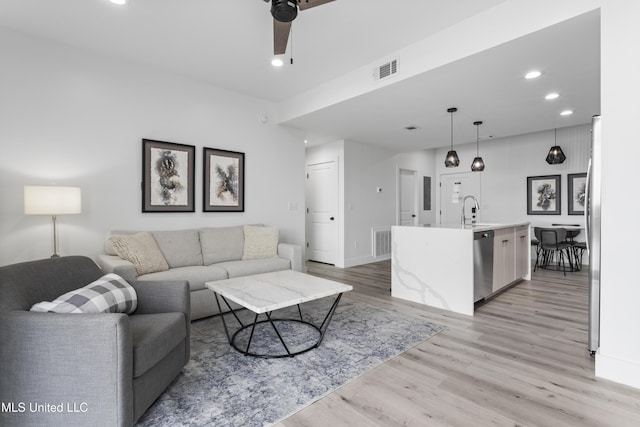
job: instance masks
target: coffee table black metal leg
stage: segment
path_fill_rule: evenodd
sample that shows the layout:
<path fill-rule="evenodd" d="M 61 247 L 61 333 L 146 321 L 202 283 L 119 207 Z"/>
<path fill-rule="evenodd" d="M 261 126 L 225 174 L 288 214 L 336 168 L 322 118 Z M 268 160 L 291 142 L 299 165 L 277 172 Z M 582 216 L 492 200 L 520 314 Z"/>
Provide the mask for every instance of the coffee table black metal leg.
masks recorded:
<path fill-rule="evenodd" d="M 259 315 L 260 314 L 255 314 L 254 321 L 252 326 L 250 336 L 247 345 L 246 350 L 244 353 L 245 356 L 249 354 L 249 350 L 252 340 L 254 334 L 255 326 L 256 326 Z"/>
<path fill-rule="evenodd" d="M 214 293 L 219 311 L 228 340 L 231 345 L 232 341 L 232 338 L 228 330 L 227 324 L 225 320 L 225 316 L 227 313 L 222 312 L 221 306 L 219 301 L 219 297 L 218 293 L 214 292 Z M 235 317 L 239 324 L 240 324 L 241 328 L 245 326 L 231 307 L 229 303 L 224 296 L 220 296 L 228 308 L 230 313 Z"/>
<path fill-rule="evenodd" d="M 265 313 L 267 317 L 268 320 L 272 326 L 277 335 L 286 351 L 288 356 L 292 357 L 292 355 L 284 341 L 282 337 L 271 318 L 271 312 L 267 312 L 269 313 Z"/>
<path fill-rule="evenodd" d="M 338 294 L 338 295 L 322 323 L 319 328 L 320 332 L 320 338 L 315 346 L 316 348 L 320 345 L 323 340 L 326 331 L 334 313 L 337 307 L 342 296 L 342 294 Z"/>

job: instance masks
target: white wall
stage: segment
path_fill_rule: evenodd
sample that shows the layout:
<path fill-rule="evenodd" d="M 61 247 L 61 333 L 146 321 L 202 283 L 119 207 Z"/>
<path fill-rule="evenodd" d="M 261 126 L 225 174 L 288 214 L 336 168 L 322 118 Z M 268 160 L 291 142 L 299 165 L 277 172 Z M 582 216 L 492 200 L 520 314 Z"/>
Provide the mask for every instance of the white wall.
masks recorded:
<path fill-rule="evenodd" d="M 372 250 L 372 227 L 393 225 L 395 220 L 395 181 L 394 170 L 389 160 L 394 154 L 388 150 L 370 146 L 352 141 L 346 141 L 345 148 L 345 266 L 352 266 L 373 261 Z M 382 192 L 377 192 L 377 188 L 381 188 Z"/>
<path fill-rule="evenodd" d="M 640 57 L 633 53 L 635 41 L 640 39 L 640 27 L 637 23 L 637 18 L 640 14 L 640 2 L 633 0 L 602 1 L 601 12 L 602 127 L 603 149 L 602 179 L 601 314 L 601 346 L 596 358 L 596 375 L 640 388 L 640 338 L 637 330 L 640 323 L 640 288 L 638 276 L 638 251 L 633 242 L 640 241 L 640 228 L 635 224 L 634 217 L 640 210 L 640 199 L 634 193 L 634 187 L 638 180 L 638 160 L 640 156 L 640 146 L 638 142 L 638 100 L 640 96 L 640 80 L 637 75 L 640 64 Z"/>
<path fill-rule="evenodd" d="M 555 145 L 554 129 L 529 134 L 491 140 L 480 141 L 479 152 L 485 163 L 485 170 L 480 172 L 481 192 L 478 198 L 480 203 L 479 222 L 495 223 L 514 222 L 529 222 L 534 226 L 547 226 L 555 223 L 584 225 L 584 217 L 580 215 L 568 215 L 568 174 L 586 172 L 590 153 L 590 124 L 557 129 L 557 144 L 561 146 L 567 158 L 564 163 L 557 165 L 548 165 L 545 160 L 550 147 Z M 542 175 L 561 175 L 561 215 L 527 215 L 527 177 Z M 448 148 L 438 149 L 436 153 L 436 166 L 438 177 L 442 174 L 469 172 L 471 163 L 476 154 L 476 144 L 454 145 L 461 161 L 458 168 L 445 168 L 444 161 Z M 440 188 L 438 187 L 437 204 L 439 210 L 440 202 Z"/>
<path fill-rule="evenodd" d="M 275 115 L 275 107 L 269 103 L 139 66 L 122 63 L 2 29 L 0 35 L 0 55 L 3 59 L 0 74 L 0 139 L 3 155 L 0 164 L 0 265 L 46 257 L 52 253 L 51 221 L 49 217 L 25 216 L 23 212 L 23 186 L 30 184 L 80 185 L 83 192 L 82 215 L 59 216 L 60 251 L 63 255 L 82 254 L 94 257 L 101 252 L 105 233 L 111 229 L 171 229 L 251 223 L 263 223 L 279 227 L 283 240 L 300 244 L 304 243 L 304 146 L 296 134 L 271 123 L 264 125 L 257 120 L 260 114 Z M 141 213 L 141 138 L 195 145 L 196 149 L 195 213 Z M 245 152 L 245 213 L 202 213 L 202 150 L 203 146 Z M 299 210 L 289 211 L 289 202 L 297 204 Z"/>

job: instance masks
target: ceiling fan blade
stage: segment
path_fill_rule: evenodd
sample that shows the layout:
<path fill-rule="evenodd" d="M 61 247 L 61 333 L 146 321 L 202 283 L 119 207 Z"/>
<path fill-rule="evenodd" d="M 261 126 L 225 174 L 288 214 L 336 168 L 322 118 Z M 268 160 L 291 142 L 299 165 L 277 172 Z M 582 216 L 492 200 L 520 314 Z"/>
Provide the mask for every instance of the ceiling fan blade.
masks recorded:
<path fill-rule="evenodd" d="M 327 3 L 334 1 L 335 0 L 298 0 L 298 7 L 300 10 L 304 10 Z"/>
<path fill-rule="evenodd" d="M 291 22 L 281 22 L 274 19 L 274 55 L 278 55 L 286 53 L 286 50 L 290 32 L 291 26 Z"/>

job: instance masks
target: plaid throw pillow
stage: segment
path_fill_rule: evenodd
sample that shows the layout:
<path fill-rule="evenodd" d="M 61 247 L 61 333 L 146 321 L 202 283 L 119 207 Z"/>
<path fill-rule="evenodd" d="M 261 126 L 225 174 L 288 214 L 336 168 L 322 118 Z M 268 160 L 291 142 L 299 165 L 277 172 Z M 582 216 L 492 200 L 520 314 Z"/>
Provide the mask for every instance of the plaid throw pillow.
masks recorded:
<path fill-rule="evenodd" d="M 57 298 L 51 302 L 41 302 L 36 304 L 31 307 L 31 311 L 42 312 L 67 313 L 124 313 L 129 314 L 134 312 L 137 307 L 137 296 L 134 288 L 118 275 L 114 274 L 108 274 L 82 288 L 67 293 Z"/>

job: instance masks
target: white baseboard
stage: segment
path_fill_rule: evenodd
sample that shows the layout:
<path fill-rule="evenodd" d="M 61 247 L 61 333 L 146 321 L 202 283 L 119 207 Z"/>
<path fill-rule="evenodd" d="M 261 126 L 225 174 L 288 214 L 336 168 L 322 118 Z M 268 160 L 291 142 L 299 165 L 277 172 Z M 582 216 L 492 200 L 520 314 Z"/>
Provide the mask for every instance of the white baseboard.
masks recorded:
<path fill-rule="evenodd" d="M 599 349 L 596 354 L 595 373 L 596 377 L 612 381 L 640 389 L 640 363 L 634 361 L 624 360 L 602 354 Z"/>
<path fill-rule="evenodd" d="M 383 256 L 375 257 L 371 256 L 367 256 L 347 259 L 345 259 L 343 268 L 353 267 L 358 265 L 362 265 L 371 263 L 391 259 L 391 255 L 385 255 Z"/>

